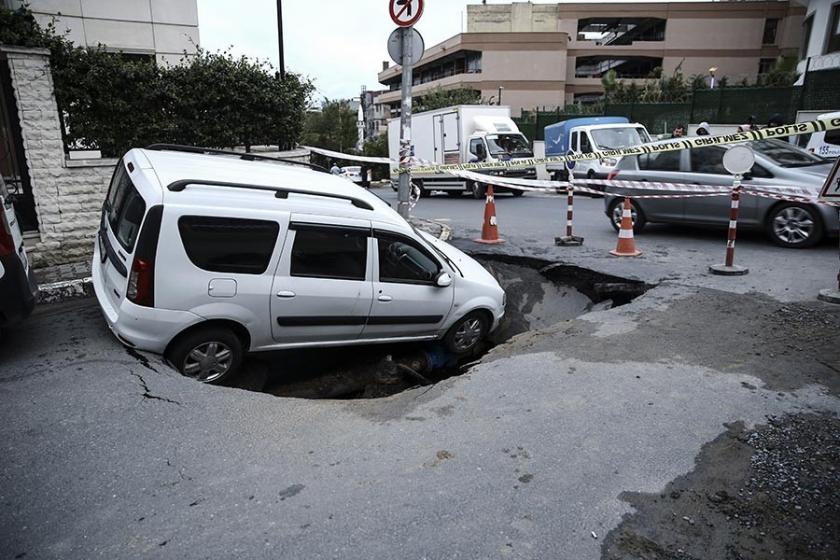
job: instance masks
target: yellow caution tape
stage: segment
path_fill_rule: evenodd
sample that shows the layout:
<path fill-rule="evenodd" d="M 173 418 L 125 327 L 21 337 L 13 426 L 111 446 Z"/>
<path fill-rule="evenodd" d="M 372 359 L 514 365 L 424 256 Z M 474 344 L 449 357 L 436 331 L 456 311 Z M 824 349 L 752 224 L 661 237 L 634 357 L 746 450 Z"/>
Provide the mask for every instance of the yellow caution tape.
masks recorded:
<path fill-rule="evenodd" d="M 713 136 L 701 136 L 680 138 L 618 149 L 541 158 L 520 159 L 508 161 L 429 165 L 407 168 L 399 168 L 399 173 L 444 173 L 451 170 L 504 169 L 531 167 L 544 164 L 628 156 L 738 143 L 799 135 L 829 130 L 840 129 L 840 118 L 830 118 L 749 131 Z"/>

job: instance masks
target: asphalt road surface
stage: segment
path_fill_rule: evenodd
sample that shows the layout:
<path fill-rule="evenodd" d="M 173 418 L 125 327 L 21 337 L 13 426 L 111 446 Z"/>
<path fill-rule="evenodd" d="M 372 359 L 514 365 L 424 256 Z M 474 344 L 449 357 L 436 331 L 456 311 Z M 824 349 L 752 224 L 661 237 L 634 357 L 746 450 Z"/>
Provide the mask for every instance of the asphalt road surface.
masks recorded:
<path fill-rule="evenodd" d="M 501 231 L 509 243 L 489 249 L 499 258 L 531 257 L 534 264 L 558 261 L 646 280 L 652 289 L 626 306 L 596 311 L 522 334 L 495 348 L 464 375 L 379 400 L 303 400 L 200 384 L 177 375 L 157 358 L 127 351 L 108 332 L 93 299 L 44 307 L 0 342 L 0 538 L 4 558 L 524 558 L 649 558 L 686 560 L 712 558 L 833 558 L 840 545 L 840 471 L 834 469 L 840 456 L 840 343 L 840 307 L 814 301 L 813 292 L 834 280 L 837 253 L 830 245 L 808 251 L 783 251 L 755 236 L 739 244 L 739 257 L 754 270 L 747 278 L 721 279 L 707 275 L 704 267 L 723 258 L 723 235 L 666 228 L 639 237 L 644 258 L 615 260 L 604 255 L 616 239 L 596 200 L 580 200 L 580 230 L 587 244 L 577 249 L 553 247 L 563 209 L 561 201 L 528 195 L 518 199 L 497 198 Z M 482 202 L 442 198 L 422 199 L 417 214 L 450 220 L 467 251 L 480 248 L 467 239 L 479 231 Z"/>

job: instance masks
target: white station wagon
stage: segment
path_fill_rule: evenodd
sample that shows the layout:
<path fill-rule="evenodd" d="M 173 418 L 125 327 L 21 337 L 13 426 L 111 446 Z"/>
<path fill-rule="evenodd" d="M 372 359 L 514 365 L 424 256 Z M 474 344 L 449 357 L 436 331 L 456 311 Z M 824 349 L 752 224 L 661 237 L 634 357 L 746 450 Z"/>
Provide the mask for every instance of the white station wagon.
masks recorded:
<path fill-rule="evenodd" d="M 381 199 L 341 178 L 249 154 L 167 145 L 129 150 L 118 163 L 104 204 L 92 269 L 95 292 L 109 327 L 122 343 L 133 348 L 163 354 L 181 373 L 204 382 L 218 382 L 235 374 L 245 353 L 279 349 L 442 339 L 453 353 L 470 353 L 504 315 L 505 295 L 499 284 L 481 265 L 457 249 L 413 228 Z"/>

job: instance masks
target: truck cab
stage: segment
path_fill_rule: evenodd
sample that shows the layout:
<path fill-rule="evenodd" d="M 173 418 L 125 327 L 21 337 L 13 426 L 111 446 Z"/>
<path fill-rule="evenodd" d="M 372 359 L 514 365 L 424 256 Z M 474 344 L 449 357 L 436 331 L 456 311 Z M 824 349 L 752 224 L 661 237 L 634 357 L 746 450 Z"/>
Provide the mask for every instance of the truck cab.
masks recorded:
<path fill-rule="evenodd" d="M 567 120 L 545 127 L 545 140 L 546 156 L 560 156 L 572 151 L 580 153 L 624 148 L 650 142 L 650 137 L 644 125 L 637 123 L 630 123 L 626 117 L 588 117 Z M 596 160 L 584 160 L 576 163 L 575 174 L 589 178 L 606 178 L 609 173 L 614 170 L 618 162 L 618 158 L 603 158 Z M 550 164 L 546 167 L 556 181 L 567 179 L 564 166 L 560 164 Z"/>

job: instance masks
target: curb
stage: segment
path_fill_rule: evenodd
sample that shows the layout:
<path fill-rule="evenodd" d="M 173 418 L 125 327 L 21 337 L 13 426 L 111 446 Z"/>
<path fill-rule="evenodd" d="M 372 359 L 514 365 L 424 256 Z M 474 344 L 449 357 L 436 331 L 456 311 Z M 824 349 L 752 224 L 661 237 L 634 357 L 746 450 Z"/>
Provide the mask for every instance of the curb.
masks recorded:
<path fill-rule="evenodd" d="M 36 300 L 36 304 L 46 304 L 59 303 L 73 299 L 75 299 L 94 296 L 94 291 L 91 277 L 82 278 L 40 285 Z"/>

